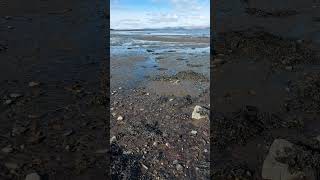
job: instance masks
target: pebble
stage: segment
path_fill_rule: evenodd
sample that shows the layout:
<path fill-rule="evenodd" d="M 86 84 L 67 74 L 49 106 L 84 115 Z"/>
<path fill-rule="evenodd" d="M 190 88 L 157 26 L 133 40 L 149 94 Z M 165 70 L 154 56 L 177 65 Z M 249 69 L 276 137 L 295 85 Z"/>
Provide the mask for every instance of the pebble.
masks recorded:
<path fill-rule="evenodd" d="M 11 93 L 9 96 L 12 98 L 17 98 L 23 96 L 21 94 L 15 93 Z"/>
<path fill-rule="evenodd" d="M 118 121 L 122 121 L 124 118 L 121 116 L 120 115 L 117 119 Z"/>
<path fill-rule="evenodd" d="M 71 136 L 69 135 L 73 134 L 73 130 L 71 129 L 69 130 L 68 130 L 62 135 L 65 136 Z"/>
<path fill-rule="evenodd" d="M 192 119 L 197 119 L 197 120 L 205 118 L 209 118 L 209 110 L 206 109 L 198 105 L 196 105 L 193 112 L 192 113 Z M 205 112 L 206 115 L 202 115 L 201 111 L 202 112 Z"/>
<path fill-rule="evenodd" d="M 197 131 L 193 130 L 191 132 L 192 135 L 196 135 L 197 133 Z"/>
<path fill-rule="evenodd" d="M 169 101 L 173 101 L 175 99 L 170 98 L 172 99 L 169 99 Z"/>
<path fill-rule="evenodd" d="M 5 105 L 10 105 L 12 102 L 13 101 L 9 99 L 5 101 L 4 104 Z"/>
<path fill-rule="evenodd" d="M 178 164 L 178 160 L 174 160 L 173 163 L 174 165 Z"/>
<path fill-rule="evenodd" d="M 33 82 L 29 82 L 29 87 L 32 87 L 39 86 L 40 83 L 39 82 L 31 81 Z"/>
<path fill-rule="evenodd" d="M 179 164 L 177 164 L 176 167 L 177 170 L 179 171 L 183 170 L 183 166 Z"/>
<path fill-rule="evenodd" d="M 26 180 L 41 180 L 41 177 L 36 173 L 31 173 L 27 175 L 25 179 Z"/>
<path fill-rule="evenodd" d="M 116 141 L 116 136 L 112 136 L 114 137 L 111 137 L 110 142 L 111 143 Z"/>
<path fill-rule="evenodd" d="M 285 90 L 289 93 L 290 92 L 290 88 L 286 87 Z"/>
<path fill-rule="evenodd" d="M 10 153 L 14 150 L 13 149 L 11 145 L 9 145 L 5 147 L 0 150 L 4 153 Z"/>
<path fill-rule="evenodd" d="M 151 93 L 146 93 L 147 96 L 151 95 L 149 94 Z"/>
<path fill-rule="evenodd" d="M 146 169 L 147 171 L 148 169 L 148 167 L 142 163 L 142 167 Z"/>
<path fill-rule="evenodd" d="M 180 81 L 181 80 L 176 80 L 174 83 L 174 84 L 178 84 Z"/>

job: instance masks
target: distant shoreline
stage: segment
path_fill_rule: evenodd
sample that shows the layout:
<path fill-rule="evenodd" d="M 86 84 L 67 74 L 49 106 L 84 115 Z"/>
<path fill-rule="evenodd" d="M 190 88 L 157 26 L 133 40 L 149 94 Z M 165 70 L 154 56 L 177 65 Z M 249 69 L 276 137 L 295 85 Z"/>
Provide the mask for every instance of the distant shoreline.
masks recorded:
<path fill-rule="evenodd" d="M 110 31 L 150 31 L 165 30 L 210 30 L 210 27 L 180 27 L 174 28 L 170 27 L 166 27 L 164 28 L 152 28 L 136 29 L 116 29 L 110 28 Z"/>

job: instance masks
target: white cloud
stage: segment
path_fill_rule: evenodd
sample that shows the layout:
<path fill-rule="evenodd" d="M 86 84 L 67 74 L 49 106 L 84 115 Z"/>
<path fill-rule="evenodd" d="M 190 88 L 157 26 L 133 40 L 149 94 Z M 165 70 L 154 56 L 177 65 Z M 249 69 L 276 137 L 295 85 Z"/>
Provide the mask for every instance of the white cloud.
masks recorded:
<path fill-rule="evenodd" d="M 163 9 L 159 8 L 159 11 L 151 11 L 147 9 L 142 11 L 140 11 L 121 6 L 120 0 L 112 0 L 111 9 L 111 28 L 127 29 L 148 28 L 174 27 L 185 26 L 203 26 L 208 27 L 210 24 L 210 0 L 149 0 L 155 5 L 153 6 L 157 7 L 158 3 L 166 3 L 171 7 L 167 9 Z"/>

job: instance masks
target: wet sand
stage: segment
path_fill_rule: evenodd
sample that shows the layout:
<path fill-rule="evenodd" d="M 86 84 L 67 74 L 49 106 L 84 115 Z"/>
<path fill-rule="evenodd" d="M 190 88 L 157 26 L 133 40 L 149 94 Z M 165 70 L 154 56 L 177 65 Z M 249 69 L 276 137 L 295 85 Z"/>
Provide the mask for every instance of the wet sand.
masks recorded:
<path fill-rule="evenodd" d="M 199 105 L 210 108 L 209 97 L 209 39 L 172 36 L 168 37 L 156 36 L 149 37 L 136 36 L 135 39 L 143 40 L 141 45 L 131 44 L 125 48 L 125 53 L 119 55 L 118 51 L 111 52 L 111 94 L 111 128 L 112 146 L 119 150 L 125 152 L 121 155 L 113 154 L 112 159 L 113 163 L 112 172 L 114 177 L 161 179 L 209 179 L 209 122 L 208 118 L 197 120 L 191 118 L 194 107 Z M 122 159 L 128 159 L 130 163 L 121 167 Z M 126 82 L 136 82 L 130 84 Z"/>

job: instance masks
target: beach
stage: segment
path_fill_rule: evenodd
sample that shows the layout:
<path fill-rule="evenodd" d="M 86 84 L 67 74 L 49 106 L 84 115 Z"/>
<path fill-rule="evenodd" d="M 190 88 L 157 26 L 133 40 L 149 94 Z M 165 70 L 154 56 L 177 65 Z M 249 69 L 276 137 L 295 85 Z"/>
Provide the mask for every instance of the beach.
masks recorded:
<path fill-rule="evenodd" d="M 111 32 L 111 59 L 110 63 L 111 71 L 111 102 L 110 136 L 112 142 L 111 146 L 123 151 L 122 155 L 115 154 L 111 156 L 113 177 L 119 177 L 134 178 L 132 177 L 159 179 L 181 178 L 186 179 L 209 179 L 209 118 L 192 119 L 192 113 L 196 105 L 207 108 L 207 113 L 210 107 L 209 96 L 210 81 L 209 54 L 209 30 L 204 34 L 187 31 L 181 32 L 151 30 L 153 31 L 122 32 Z M 123 159 L 131 161 L 125 167 L 121 166 Z"/>

